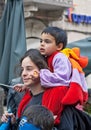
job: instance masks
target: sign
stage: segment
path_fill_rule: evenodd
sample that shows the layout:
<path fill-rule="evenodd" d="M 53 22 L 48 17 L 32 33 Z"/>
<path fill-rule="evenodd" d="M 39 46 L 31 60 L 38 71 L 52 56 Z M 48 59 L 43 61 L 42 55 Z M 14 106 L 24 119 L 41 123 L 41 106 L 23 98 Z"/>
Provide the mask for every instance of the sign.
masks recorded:
<path fill-rule="evenodd" d="M 84 15 L 72 13 L 72 10 L 74 9 L 70 8 L 68 10 L 67 17 L 69 22 L 73 22 L 78 24 L 83 23 L 87 24 L 91 24 L 91 16 Z"/>

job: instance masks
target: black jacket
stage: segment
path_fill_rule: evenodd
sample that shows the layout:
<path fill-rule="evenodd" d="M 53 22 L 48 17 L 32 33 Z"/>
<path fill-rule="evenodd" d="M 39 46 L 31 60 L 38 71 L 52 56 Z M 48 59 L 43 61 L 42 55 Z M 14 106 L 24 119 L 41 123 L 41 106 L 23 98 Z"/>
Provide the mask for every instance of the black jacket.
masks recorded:
<path fill-rule="evenodd" d="M 74 107 L 69 106 L 65 108 L 61 117 L 61 121 L 59 126 L 58 129 L 59 130 L 91 130 L 91 116 L 89 115 L 85 112 L 79 110 Z"/>

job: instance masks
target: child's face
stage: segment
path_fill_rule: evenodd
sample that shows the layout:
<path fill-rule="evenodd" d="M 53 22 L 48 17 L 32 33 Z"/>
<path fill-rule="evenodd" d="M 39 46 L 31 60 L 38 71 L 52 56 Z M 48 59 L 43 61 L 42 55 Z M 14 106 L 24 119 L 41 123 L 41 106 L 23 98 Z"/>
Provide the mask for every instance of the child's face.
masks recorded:
<path fill-rule="evenodd" d="M 58 45 L 57 47 L 55 39 L 52 35 L 45 33 L 44 32 L 41 36 L 40 45 L 40 52 L 42 55 L 49 56 L 54 52 L 58 50 Z"/>
<path fill-rule="evenodd" d="M 23 59 L 21 67 L 22 71 L 21 76 L 23 81 L 25 85 L 25 86 L 30 87 L 34 85 L 39 82 L 39 75 L 36 76 L 38 77 L 34 76 L 34 72 L 38 72 L 39 74 L 39 69 L 38 68 L 32 61 L 29 57 L 27 57 Z"/>

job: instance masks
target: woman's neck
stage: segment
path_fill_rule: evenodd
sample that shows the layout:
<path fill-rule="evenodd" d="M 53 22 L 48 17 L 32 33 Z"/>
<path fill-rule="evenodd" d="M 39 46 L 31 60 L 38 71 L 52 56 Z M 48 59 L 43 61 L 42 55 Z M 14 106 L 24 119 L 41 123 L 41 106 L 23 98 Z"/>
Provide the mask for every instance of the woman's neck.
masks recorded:
<path fill-rule="evenodd" d="M 35 86 L 31 86 L 30 90 L 32 94 L 32 95 L 36 95 L 40 93 L 45 91 L 45 87 L 44 89 L 40 84 L 38 86 L 38 84 Z"/>

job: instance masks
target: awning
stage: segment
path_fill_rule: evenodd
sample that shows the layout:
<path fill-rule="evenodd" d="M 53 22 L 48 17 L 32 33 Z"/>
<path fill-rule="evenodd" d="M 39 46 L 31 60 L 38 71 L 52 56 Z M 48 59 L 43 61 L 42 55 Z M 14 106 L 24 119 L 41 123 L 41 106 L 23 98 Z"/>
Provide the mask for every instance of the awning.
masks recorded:
<path fill-rule="evenodd" d="M 18 64 L 19 60 L 24 53 L 25 53 L 26 49 L 26 43 L 25 28 L 24 15 L 23 4 L 23 0 L 7 0 L 7 2 L 4 11 L 3 15 L 0 22 L 0 83 L 8 84 L 12 79 L 16 77 L 15 73 L 14 72 L 15 66 Z"/>
<path fill-rule="evenodd" d="M 81 51 L 81 55 L 83 56 L 87 56 L 89 60 L 87 67 L 84 69 L 84 71 L 87 77 L 88 74 L 91 74 L 91 37 L 84 39 L 70 43 L 66 46 L 70 48 L 77 47 L 79 47 Z"/>

